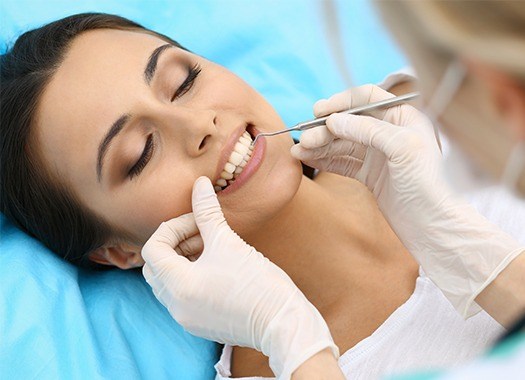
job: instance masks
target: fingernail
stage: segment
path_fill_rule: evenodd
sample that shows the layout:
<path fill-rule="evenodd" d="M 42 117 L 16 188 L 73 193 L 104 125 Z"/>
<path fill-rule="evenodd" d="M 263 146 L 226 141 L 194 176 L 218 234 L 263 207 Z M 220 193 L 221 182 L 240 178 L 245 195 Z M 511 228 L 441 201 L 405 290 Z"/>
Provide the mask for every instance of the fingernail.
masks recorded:
<path fill-rule="evenodd" d="M 201 176 L 195 180 L 193 188 L 194 190 L 198 189 L 201 191 L 207 188 L 211 188 L 213 192 L 213 187 L 209 178 L 205 176 Z"/>
<path fill-rule="evenodd" d="M 211 182 L 209 178 L 205 176 L 201 176 L 197 178 L 195 182 L 195 183 L 205 181 L 209 181 Z"/>

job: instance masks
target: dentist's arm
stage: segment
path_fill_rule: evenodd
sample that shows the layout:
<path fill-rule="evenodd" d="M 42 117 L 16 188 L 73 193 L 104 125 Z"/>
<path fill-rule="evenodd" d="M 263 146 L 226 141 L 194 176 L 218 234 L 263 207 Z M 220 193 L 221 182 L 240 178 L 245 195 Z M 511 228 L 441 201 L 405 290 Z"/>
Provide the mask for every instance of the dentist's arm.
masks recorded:
<path fill-rule="evenodd" d="M 475 301 L 481 307 L 501 324 L 506 327 L 512 326 L 519 317 L 525 313 L 525 250 L 514 260 L 476 297 Z"/>
<path fill-rule="evenodd" d="M 518 242 L 481 216 L 474 208 L 454 194 L 447 186 L 442 176 L 442 157 L 437 145 L 432 125 L 424 115 L 409 105 L 403 105 L 375 111 L 369 116 L 334 114 L 328 118 L 326 127 L 315 128 L 303 133 L 299 144 L 292 148 L 292 155 L 313 167 L 355 178 L 367 186 L 375 196 L 381 210 L 400 239 L 430 277 L 459 312 L 466 318 L 480 310 L 476 301 L 500 323 L 506 325 L 525 308 L 524 258 L 519 256 L 525 249 Z M 359 87 L 318 102 L 314 107 L 314 113 L 318 116 L 389 98 L 391 94 L 375 86 L 368 85 Z"/>
<path fill-rule="evenodd" d="M 343 378 L 337 363 L 339 353 L 322 316 L 290 279 L 287 274 L 240 238 L 229 226 L 225 220 L 211 182 L 202 176 L 195 183 L 192 196 L 193 214 L 187 214 L 162 224 L 143 247 L 142 254 L 146 262 L 143 272 L 155 295 L 169 311 L 173 318 L 192 334 L 222 343 L 255 348 L 269 357 L 270 367 L 279 379 L 289 379 L 294 372 L 293 379 L 334 378 Z M 198 233 L 202 238 L 204 248 L 198 260 L 192 262 L 175 252 Z"/>

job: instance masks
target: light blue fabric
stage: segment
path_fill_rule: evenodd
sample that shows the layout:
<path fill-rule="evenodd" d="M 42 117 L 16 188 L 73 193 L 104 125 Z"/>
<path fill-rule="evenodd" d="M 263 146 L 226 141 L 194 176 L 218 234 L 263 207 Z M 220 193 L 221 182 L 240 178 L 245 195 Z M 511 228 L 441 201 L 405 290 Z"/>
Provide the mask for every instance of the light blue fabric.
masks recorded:
<path fill-rule="evenodd" d="M 58 259 L 38 243 L 13 227 L 0 215 L 0 379 L 96 379 L 100 378 L 147 379 L 196 379 L 213 378 L 213 364 L 217 358 L 217 345 L 194 337 L 184 332 L 156 300 L 138 272 L 111 271 L 96 273 L 78 269 Z M 188 48 L 231 69 L 262 93 L 278 111 L 288 125 L 311 118 L 311 106 L 318 99 L 342 90 L 346 87 L 326 41 L 326 25 L 321 1 L 294 0 L 280 1 L 176 1 L 172 0 L 138 1 L 2 0 L 0 4 L 1 44 L 12 43 L 20 33 L 61 17 L 79 12 L 94 11 L 119 14 L 172 37 Z M 379 81 L 390 72 L 404 66 L 404 60 L 386 36 L 366 1 L 335 1 L 343 33 L 344 52 L 355 84 Z"/>
<path fill-rule="evenodd" d="M 15 228 L 0 214 L 0 267 L 2 271 L 0 279 L 0 378 L 5 379 L 180 379 L 207 379 L 213 377 L 213 365 L 217 359 L 218 349 L 217 345 L 186 333 L 170 316 L 164 307 L 156 301 L 149 287 L 138 272 L 114 270 L 103 272 L 93 272 L 82 270 L 60 260 L 36 241 Z"/>

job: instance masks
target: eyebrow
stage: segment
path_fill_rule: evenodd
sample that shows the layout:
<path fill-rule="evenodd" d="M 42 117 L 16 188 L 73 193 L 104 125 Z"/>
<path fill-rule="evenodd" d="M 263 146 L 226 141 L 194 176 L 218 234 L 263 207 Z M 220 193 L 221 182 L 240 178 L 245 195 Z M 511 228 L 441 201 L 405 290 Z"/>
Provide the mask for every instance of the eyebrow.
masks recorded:
<path fill-rule="evenodd" d="M 111 142 L 121 131 L 132 115 L 126 114 L 119 117 L 112 125 L 103 139 L 98 148 L 97 163 L 96 169 L 98 182 L 100 182 L 102 177 L 102 171 L 104 159 Z M 172 44 L 165 44 L 158 47 L 153 51 L 149 57 L 143 74 L 145 82 L 149 87 L 156 71 L 159 58 L 162 53 L 169 48 L 174 47 Z"/>
<path fill-rule="evenodd" d="M 103 161 L 108 148 L 112 139 L 116 137 L 123 128 L 126 123 L 131 115 L 127 114 L 121 116 L 118 120 L 114 122 L 107 133 L 99 146 L 98 150 L 97 165 L 97 176 L 98 182 L 101 182 Z"/>
<path fill-rule="evenodd" d="M 171 44 L 165 44 L 155 49 L 151 54 L 148 60 L 148 62 L 144 71 L 144 77 L 146 84 L 150 85 L 150 83 L 155 73 L 157 66 L 158 60 L 160 56 L 167 48 L 175 47 Z"/>

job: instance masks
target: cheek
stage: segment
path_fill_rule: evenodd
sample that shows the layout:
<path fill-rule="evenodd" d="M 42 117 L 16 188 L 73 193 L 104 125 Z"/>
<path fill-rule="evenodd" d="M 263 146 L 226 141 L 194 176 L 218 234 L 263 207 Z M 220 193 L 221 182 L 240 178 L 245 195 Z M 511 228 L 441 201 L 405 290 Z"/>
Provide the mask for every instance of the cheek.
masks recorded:
<path fill-rule="evenodd" d="M 145 242 L 158 227 L 163 222 L 187 213 L 191 212 L 191 193 L 195 175 L 191 172 L 165 172 L 160 170 L 151 177 L 146 179 L 133 190 L 124 192 L 121 196 L 114 198 L 114 213 L 112 213 L 115 225 L 119 226 L 126 231 L 130 231 L 136 237 Z"/>

